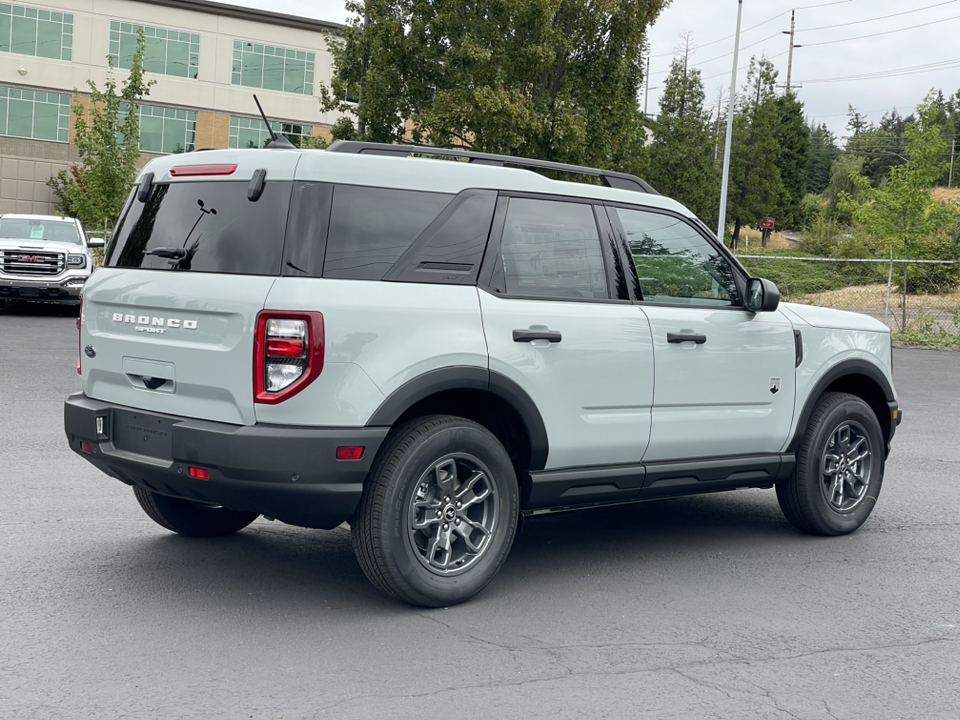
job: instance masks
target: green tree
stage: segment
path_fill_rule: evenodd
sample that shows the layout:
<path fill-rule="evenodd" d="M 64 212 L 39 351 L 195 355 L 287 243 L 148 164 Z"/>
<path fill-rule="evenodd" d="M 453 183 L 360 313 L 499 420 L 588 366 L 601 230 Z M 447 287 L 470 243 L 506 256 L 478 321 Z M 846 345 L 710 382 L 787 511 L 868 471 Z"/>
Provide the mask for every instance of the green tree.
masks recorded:
<path fill-rule="evenodd" d="M 700 70 L 688 68 L 688 56 L 673 59 L 660 101 L 660 113 L 653 125 L 654 138 L 649 147 L 649 167 L 646 178 L 658 191 L 683 203 L 707 223 L 715 223 L 718 214 L 719 184 L 719 170 L 714 158 L 714 140 L 709 116 L 704 107 L 704 89 Z"/>
<path fill-rule="evenodd" d="M 856 222 L 866 227 L 871 234 L 891 247 L 898 256 L 905 258 L 958 259 L 954 257 L 943 257 L 944 249 L 955 245 L 943 233 L 957 222 L 957 209 L 936 202 L 929 189 L 942 177 L 946 164 L 943 159 L 947 146 L 935 121 L 938 109 L 931 94 L 918 108 L 916 121 L 906 123 L 907 152 L 906 163 L 890 168 L 889 179 L 879 188 L 873 186 L 869 178 L 862 174 L 852 174 L 851 179 L 859 194 L 857 199 L 845 193 L 840 202 L 841 209 L 848 209 Z M 908 276 L 902 287 L 906 293 L 942 289 L 928 286 L 933 274 L 927 273 L 911 282 Z"/>
<path fill-rule="evenodd" d="M 779 112 L 775 89 L 777 74 L 771 61 L 753 57 L 751 61 L 746 85 L 741 92 L 741 105 L 734 119 L 733 144 L 730 175 L 730 192 L 728 200 L 728 216 L 734 221 L 733 244 L 737 247 L 741 227 L 745 224 L 755 225 L 766 216 L 776 216 L 776 208 L 783 191 L 779 165 L 780 148 L 778 140 Z"/>
<path fill-rule="evenodd" d="M 47 182 L 59 199 L 61 212 L 80 219 L 86 227 L 97 229 L 113 227 L 136 177 L 136 165 L 139 159 L 139 104 L 155 81 L 144 81 L 143 61 L 145 50 L 144 31 L 139 28 L 137 45 L 129 75 L 120 87 L 114 77 L 111 55 L 107 55 L 110 72 L 102 90 L 92 81 L 88 81 L 90 92 L 89 121 L 87 113 L 76 92 L 72 108 L 75 131 L 75 143 L 80 156 L 80 164 L 72 167 L 70 172 L 61 171 Z"/>
<path fill-rule="evenodd" d="M 806 171 L 807 177 L 807 191 L 818 195 L 824 192 L 830 183 L 833 164 L 841 155 L 841 149 L 837 146 L 835 136 L 824 123 L 817 127 L 810 126 L 809 147 L 809 154 Z"/>
<path fill-rule="evenodd" d="M 637 98 L 642 79 L 646 30 L 667 3 L 663 0 L 505 0 L 495 3 L 464 3 L 457 0 L 372 0 L 347 4 L 358 15 L 339 36 L 328 40 L 335 68 L 330 87 L 321 88 L 321 105 L 325 110 L 353 113 L 357 128 L 344 121 L 334 128 L 334 136 L 398 142 L 410 140 L 442 146 L 461 145 L 480 150 L 585 164 L 608 165 L 630 155 L 642 130 Z"/>
<path fill-rule="evenodd" d="M 779 148 L 779 160 L 778 165 L 782 182 L 782 191 L 778 211 L 780 225 L 785 228 L 801 228 L 804 224 L 803 202 L 807 191 L 807 167 L 810 156 L 810 130 L 804 117 L 803 105 L 793 92 L 789 92 L 777 99 L 779 122 L 776 135 Z"/>

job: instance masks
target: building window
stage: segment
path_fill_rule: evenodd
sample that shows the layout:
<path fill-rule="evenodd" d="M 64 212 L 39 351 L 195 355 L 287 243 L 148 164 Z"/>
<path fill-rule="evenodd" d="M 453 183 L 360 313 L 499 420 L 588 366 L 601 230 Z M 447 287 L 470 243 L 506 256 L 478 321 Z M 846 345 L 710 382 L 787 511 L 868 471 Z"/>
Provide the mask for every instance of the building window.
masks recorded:
<path fill-rule="evenodd" d="M 148 72 L 186 78 L 197 78 L 198 72 L 200 38 L 199 34 L 172 29 L 147 26 L 111 20 L 109 50 L 114 66 L 130 70 L 136 49 L 139 29 L 143 27 L 145 38 L 144 70 Z"/>
<path fill-rule="evenodd" d="M 270 141 L 271 137 L 262 120 L 230 116 L 229 148 L 262 148 Z M 299 125 L 277 122 L 271 122 L 271 126 L 274 131 L 287 137 L 296 147 L 300 147 L 303 140 L 312 136 L 312 126 Z"/>
<path fill-rule="evenodd" d="M 0 3 L 0 52 L 10 52 L 25 55 L 62 60 L 72 60 L 73 14 Z"/>
<path fill-rule="evenodd" d="M 140 105 L 140 142 L 139 149 L 144 152 L 169 154 L 195 151 L 197 112 L 146 105 Z"/>
<path fill-rule="evenodd" d="M 68 143 L 70 116 L 70 95 L 33 91 L 16 88 L 0 87 L 0 135 Z"/>
<path fill-rule="evenodd" d="M 232 84 L 250 87 L 301 94 L 312 95 L 315 59 L 315 53 L 234 40 L 232 75 Z"/>

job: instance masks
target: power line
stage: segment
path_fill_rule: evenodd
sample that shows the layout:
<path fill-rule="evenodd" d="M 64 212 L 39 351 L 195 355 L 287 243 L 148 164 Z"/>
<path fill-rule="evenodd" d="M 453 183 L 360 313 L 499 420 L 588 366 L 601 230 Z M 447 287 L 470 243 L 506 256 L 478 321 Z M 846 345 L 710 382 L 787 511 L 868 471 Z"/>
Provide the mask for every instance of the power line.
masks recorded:
<path fill-rule="evenodd" d="M 830 78 L 819 78 L 801 81 L 808 84 L 838 82 L 845 82 L 859 80 L 879 79 L 883 78 L 922 73 L 939 70 L 950 69 L 960 66 L 960 57 L 935 63 L 887 70 L 855 75 L 842 76 Z"/>
<path fill-rule="evenodd" d="M 958 0 L 948 0 L 936 4 L 883 16 L 845 23 L 809 28 L 798 29 L 797 32 L 810 32 L 819 30 L 832 29 L 882 20 L 922 11 L 958 2 Z"/>
<path fill-rule="evenodd" d="M 741 35 L 763 26 L 792 12 L 787 10 L 764 21 L 748 28 L 742 31 Z M 795 8 L 795 10 L 811 9 L 841 4 L 845 4 L 854 0 L 835 0 L 832 2 L 810 5 Z M 732 34 L 698 46 L 698 50 L 733 38 L 736 36 Z M 675 55 L 674 51 L 651 56 L 652 58 L 669 57 Z M 953 2 L 957 0 L 949 0 Z"/>
<path fill-rule="evenodd" d="M 722 55 L 704 61 L 700 61 L 690 66 L 695 68 L 732 55 L 733 50 Z M 777 37 L 782 34 L 778 32 L 775 34 L 746 46 L 742 46 L 741 50 L 748 49 Z M 650 74 L 652 75 L 668 74 L 671 70 L 667 70 L 654 72 Z"/>
<path fill-rule="evenodd" d="M 834 40 L 809 43 L 804 43 L 804 47 L 809 47 L 846 42 L 902 32 L 942 23 L 960 18 L 960 15 L 949 17 L 913 26 L 859 36 Z"/>

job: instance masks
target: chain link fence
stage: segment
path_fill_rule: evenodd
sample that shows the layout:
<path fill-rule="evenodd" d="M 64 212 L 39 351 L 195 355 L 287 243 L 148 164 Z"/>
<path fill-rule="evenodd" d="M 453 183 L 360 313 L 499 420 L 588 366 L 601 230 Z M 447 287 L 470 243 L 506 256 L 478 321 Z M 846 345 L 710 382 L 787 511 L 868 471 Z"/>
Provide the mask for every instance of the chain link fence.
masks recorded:
<path fill-rule="evenodd" d="M 816 305 L 867 314 L 887 324 L 894 333 L 917 332 L 937 336 L 960 336 L 960 262 L 932 260 L 807 258 L 798 257 L 742 254 L 737 257 L 754 277 L 764 277 L 778 284 L 783 301 Z"/>

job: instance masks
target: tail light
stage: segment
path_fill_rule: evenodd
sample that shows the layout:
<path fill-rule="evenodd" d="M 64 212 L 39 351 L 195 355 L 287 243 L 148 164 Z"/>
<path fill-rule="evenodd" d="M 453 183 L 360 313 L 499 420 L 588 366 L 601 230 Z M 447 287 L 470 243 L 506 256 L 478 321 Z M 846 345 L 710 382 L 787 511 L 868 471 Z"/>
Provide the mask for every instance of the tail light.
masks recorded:
<path fill-rule="evenodd" d="M 77 368 L 77 374 L 80 375 L 82 370 L 82 339 L 83 311 L 83 296 L 79 295 L 80 303 L 80 312 L 76 324 L 78 332 L 78 345 Z"/>
<path fill-rule="evenodd" d="M 263 311 L 258 314 L 254 350 L 254 390 L 256 403 L 276 404 L 285 400 L 299 392 L 313 381 L 322 371 L 324 356 L 324 329 L 322 313 L 316 312 L 285 312 Z"/>

